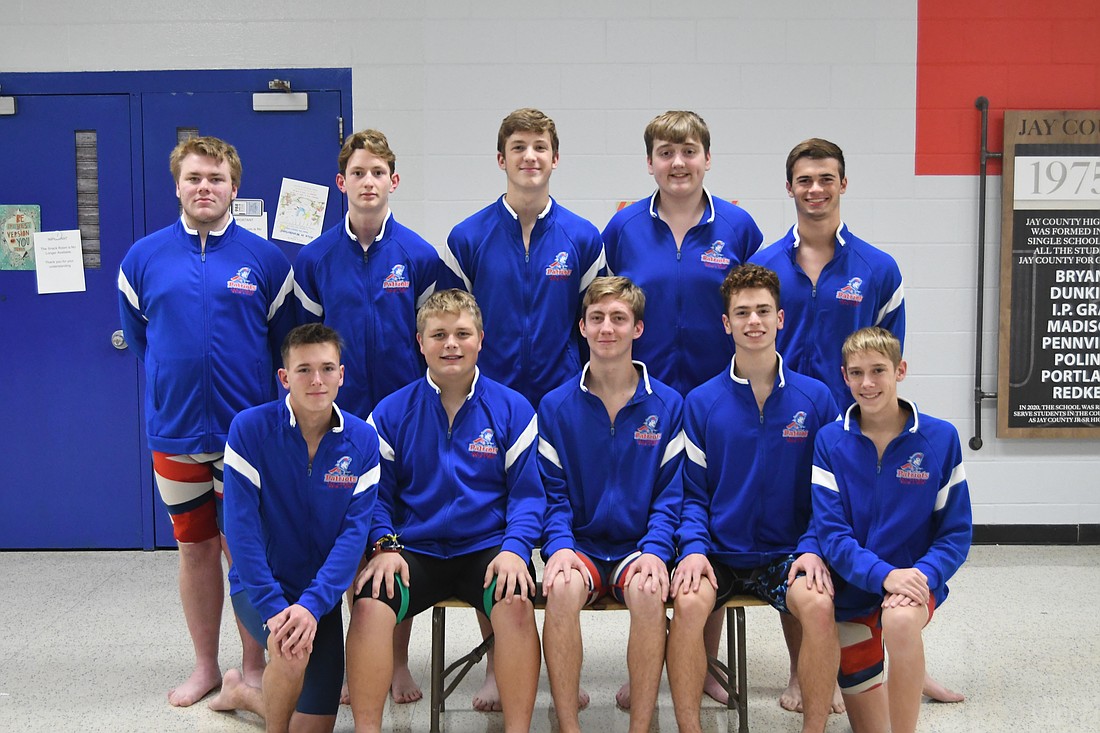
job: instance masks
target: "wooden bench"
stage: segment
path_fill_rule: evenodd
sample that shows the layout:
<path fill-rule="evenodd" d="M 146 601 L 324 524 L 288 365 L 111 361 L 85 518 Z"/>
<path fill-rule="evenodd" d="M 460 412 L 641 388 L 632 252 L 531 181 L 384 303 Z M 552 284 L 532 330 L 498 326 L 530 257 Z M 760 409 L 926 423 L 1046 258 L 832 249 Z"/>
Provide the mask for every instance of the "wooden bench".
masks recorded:
<path fill-rule="evenodd" d="M 727 630 L 727 648 L 726 663 L 714 658 L 708 659 L 708 667 L 717 679 L 724 679 L 728 698 L 727 709 L 737 711 L 739 723 L 738 733 L 748 733 L 746 625 L 744 611 L 745 607 L 768 605 L 754 596 L 734 596 L 725 603 Z M 447 666 L 445 659 L 445 625 L 447 608 L 471 608 L 464 602 L 453 598 L 435 604 L 432 613 L 431 677 L 430 690 L 431 718 L 430 733 L 440 733 L 440 718 L 445 709 L 445 701 L 472 668 L 480 662 L 493 643 L 492 635 L 465 655 Z M 589 611 L 627 610 L 625 604 L 606 598 L 582 610 Z M 543 608 L 542 603 L 537 603 L 535 608 Z"/>

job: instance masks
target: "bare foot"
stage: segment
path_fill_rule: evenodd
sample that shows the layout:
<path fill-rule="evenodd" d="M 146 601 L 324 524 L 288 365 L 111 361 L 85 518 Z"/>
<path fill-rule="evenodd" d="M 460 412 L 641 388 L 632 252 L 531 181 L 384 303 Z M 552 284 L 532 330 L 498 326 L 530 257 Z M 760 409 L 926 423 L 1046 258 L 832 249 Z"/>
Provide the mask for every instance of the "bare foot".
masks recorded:
<path fill-rule="evenodd" d="M 704 693 L 711 698 L 723 705 L 728 704 L 728 694 L 723 682 L 716 678 L 709 670 L 704 682 Z"/>
<path fill-rule="evenodd" d="M 617 706 L 624 710 L 629 710 L 631 705 L 630 686 L 629 681 L 621 686 L 615 696 Z"/>
<path fill-rule="evenodd" d="M 422 690 L 412 676 L 411 672 L 407 666 L 394 667 L 390 690 L 390 694 L 395 703 L 400 704 L 412 703 L 423 698 Z"/>
<path fill-rule="evenodd" d="M 835 714 L 841 714 L 846 712 L 846 706 L 844 702 L 842 693 L 838 684 L 834 688 L 832 704 L 831 705 L 831 712 Z"/>
<path fill-rule="evenodd" d="M 590 703 L 590 694 L 582 687 L 578 687 L 578 710 L 583 710 L 587 708 Z"/>
<path fill-rule="evenodd" d="M 789 679 L 788 687 L 780 694 L 779 703 L 783 709 L 794 712 L 802 712 L 803 708 L 802 693 L 797 678 L 793 676 Z"/>
<path fill-rule="evenodd" d="M 340 699 L 340 705 L 350 705 L 350 694 L 348 684 L 345 680 L 342 686 L 341 690 Z"/>
<path fill-rule="evenodd" d="M 487 671 L 483 685 L 475 694 L 473 698 L 473 708 L 478 711 L 487 712 L 497 711 L 498 712 L 502 710 L 499 692 L 496 681 L 495 674 Z"/>
<path fill-rule="evenodd" d="M 225 712 L 233 711 L 242 708 L 242 694 L 246 685 L 242 675 L 236 668 L 230 668 L 223 677 L 220 691 L 207 702 L 210 710 Z"/>
<path fill-rule="evenodd" d="M 168 692 L 168 700 L 171 705 L 179 707 L 187 707 L 194 704 L 219 687 L 222 681 L 221 671 L 216 668 L 204 668 L 196 667 L 188 680 Z"/>
<path fill-rule="evenodd" d="M 926 673 L 923 685 L 923 695 L 936 702 L 949 703 L 955 703 L 965 701 L 964 695 L 948 688 L 936 680 Z"/>

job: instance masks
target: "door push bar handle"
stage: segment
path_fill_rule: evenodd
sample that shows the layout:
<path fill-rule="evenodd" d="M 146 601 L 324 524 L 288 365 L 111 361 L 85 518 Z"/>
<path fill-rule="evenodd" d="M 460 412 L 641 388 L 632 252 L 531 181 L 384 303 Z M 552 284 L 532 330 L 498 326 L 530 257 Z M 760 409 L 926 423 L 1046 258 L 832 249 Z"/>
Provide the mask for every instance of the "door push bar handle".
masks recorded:
<path fill-rule="evenodd" d="M 122 330 L 115 330 L 111 336 L 111 343 L 114 348 L 118 350 L 124 350 L 128 348 L 128 345 L 126 341 Z"/>

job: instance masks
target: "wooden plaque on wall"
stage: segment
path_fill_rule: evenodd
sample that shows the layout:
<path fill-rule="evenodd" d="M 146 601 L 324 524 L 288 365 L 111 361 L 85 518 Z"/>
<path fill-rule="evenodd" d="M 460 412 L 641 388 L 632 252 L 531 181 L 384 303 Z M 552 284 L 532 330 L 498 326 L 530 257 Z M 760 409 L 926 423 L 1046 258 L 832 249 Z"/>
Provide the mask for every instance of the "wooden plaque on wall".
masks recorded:
<path fill-rule="evenodd" d="M 1100 438 L 1100 111 L 1006 111 L 1004 125 L 998 397 L 998 436 L 1033 438 Z"/>

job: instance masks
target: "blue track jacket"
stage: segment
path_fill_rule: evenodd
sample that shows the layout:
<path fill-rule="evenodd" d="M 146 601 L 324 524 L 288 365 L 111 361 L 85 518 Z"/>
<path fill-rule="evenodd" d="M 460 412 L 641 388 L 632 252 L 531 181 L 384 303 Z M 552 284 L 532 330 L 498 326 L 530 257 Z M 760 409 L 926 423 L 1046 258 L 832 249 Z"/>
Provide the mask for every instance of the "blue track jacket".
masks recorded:
<path fill-rule="evenodd" d="M 658 192 L 617 212 L 603 231 L 609 272 L 628 277 L 645 291 L 647 300 L 644 334 L 634 343 L 634 356 L 649 365 L 653 376 L 685 395 L 724 368 L 733 354 L 733 342 L 722 326 L 723 304 L 719 289 L 729 270 L 746 261 L 760 246 L 763 236 L 752 217 L 738 206 L 705 193 L 708 203 L 699 223 L 687 232 L 679 251 L 670 227 L 660 218 Z"/>
<path fill-rule="evenodd" d="M 123 258 L 118 278 L 120 314 L 127 343 L 144 364 L 146 379 L 145 409 L 149 447 L 166 453 L 185 454 L 222 451 L 232 419 L 239 411 L 275 398 L 275 377 L 282 341 L 294 322 L 294 309 L 290 299 L 293 288 L 292 267 L 277 246 L 245 230 L 232 220 L 223 231 L 209 233 L 204 254 L 196 231 L 187 229 L 181 220 L 136 242 Z"/>
<path fill-rule="evenodd" d="M 885 594 L 882 584 L 890 570 L 915 567 L 925 574 L 938 606 L 948 596 L 947 580 L 958 570 L 969 552 L 972 533 L 971 506 L 958 435 L 952 424 L 918 412 L 915 404 L 902 400 L 912 411 L 904 431 L 889 444 L 880 461 L 874 443 L 860 432 L 858 406 L 849 407 L 842 419 L 822 429 L 816 439 L 813 472 L 814 523 L 826 561 L 844 583 L 837 585 L 835 603 L 838 621 L 866 615 L 879 606 Z"/>
<path fill-rule="evenodd" d="M 849 334 L 863 327 L 880 326 L 892 332 L 904 345 L 905 329 L 905 308 L 902 275 L 893 257 L 858 238 L 842 223 L 836 234 L 836 249 L 832 260 L 822 269 L 815 287 L 795 260 L 799 240 L 797 226 L 792 227 L 785 237 L 757 253 L 749 261 L 773 270 L 778 274 L 781 286 L 780 306 L 785 312 L 784 328 L 777 334 L 777 348 L 793 370 L 826 382 L 842 410 L 854 402 L 842 376 L 841 346 Z"/>
<path fill-rule="evenodd" d="M 636 392 L 611 422 L 603 402 L 584 387 L 588 364 L 579 376 L 547 394 L 539 409 L 539 465 L 547 495 L 546 525 L 542 553 L 546 560 L 559 549 L 568 548 L 605 561 L 618 560 L 636 551 L 654 554 L 667 563 L 675 557 L 673 536 L 679 519 L 683 491 L 681 472 L 684 440 L 682 430 L 682 399 L 676 391 L 649 377 L 644 363 L 634 362 L 641 376 Z"/>
<path fill-rule="evenodd" d="M 534 411 L 521 395 L 477 373 L 467 399 L 450 425 L 437 388 L 427 376 L 383 399 L 367 421 L 376 426 L 381 446 L 381 483 L 370 541 L 397 532 L 403 545 L 415 552 L 448 559 L 499 545 L 528 560 L 540 537 L 545 509 L 545 496 L 536 461 L 538 429 Z"/>
<path fill-rule="evenodd" d="M 311 464 L 305 440 L 296 422 L 288 397 L 243 412 L 233 421 L 225 453 L 224 492 L 225 534 L 234 562 L 229 575 L 234 593 L 242 587 L 265 622 L 295 602 L 303 606 L 318 619 L 334 609 L 353 580 L 367 543 L 371 517 L 377 497 L 379 474 L 378 440 L 375 431 L 362 420 L 335 408 L 338 425 L 323 437 Z"/>
<path fill-rule="evenodd" d="M 837 408 L 826 386 L 817 380 L 789 371 L 781 358 L 775 385 L 760 412 L 749 381 L 735 376 L 733 360 L 726 370 L 688 394 L 685 403 L 685 441 L 684 502 L 681 523 L 677 536 L 680 558 L 692 553 L 708 554 L 735 568 L 753 568 L 792 553 L 821 553 L 811 521 L 810 478 L 814 440 L 817 431 L 837 418 Z"/>
<path fill-rule="evenodd" d="M 453 284 L 434 247 L 414 232 L 398 223 L 390 214 L 366 252 L 351 231 L 347 218 L 302 249 L 295 263 L 295 293 L 298 303 L 298 323 L 322 322 L 338 331 L 345 343 L 341 355 L 346 377 L 339 398 L 344 409 L 365 419 L 380 399 L 420 377 L 425 367 L 416 340 L 416 310 L 439 286 L 448 288 Z"/>
<path fill-rule="evenodd" d="M 551 199 L 531 234 L 529 253 L 525 252 L 520 222 L 503 197 L 454 227 L 449 236 L 444 261 L 461 281 L 461 286 L 474 295 L 482 311 L 486 336 L 478 364 L 485 375 L 521 393 L 536 408 L 544 394 L 581 370 L 579 335 L 580 305 L 588 285 L 606 269 L 600 232 L 588 221 L 572 213 Z"/>

